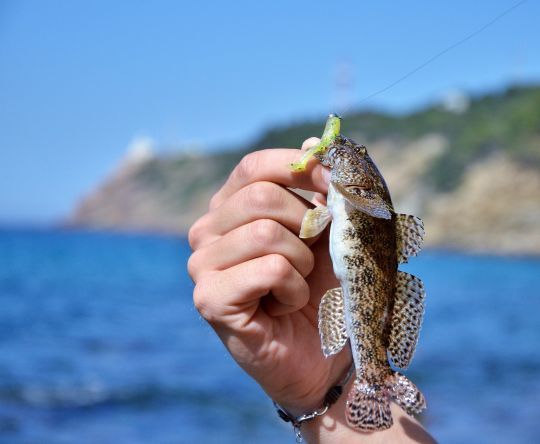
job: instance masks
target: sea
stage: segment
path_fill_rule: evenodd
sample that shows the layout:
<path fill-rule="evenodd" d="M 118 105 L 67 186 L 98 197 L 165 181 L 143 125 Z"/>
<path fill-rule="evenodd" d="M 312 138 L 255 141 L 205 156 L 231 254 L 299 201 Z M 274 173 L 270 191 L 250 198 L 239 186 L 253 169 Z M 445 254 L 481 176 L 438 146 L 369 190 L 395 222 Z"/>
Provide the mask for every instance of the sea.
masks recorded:
<path fill-rule="evenodd" d="M 209 326 L 202 320 L 192 304 L 192 283 L 186 271 L 186 262 L 191 250 L 183 237 L 131 235 L 96 232 L 24 229 L 1 229 L 0 234 L 0 442 L 12 444 L 205 443 L 294 443 L 293 429 L 278 418 L 267 396 L 234 362 Z M 403 269 L 422 278 L 427 290 L 426 314 L 417 352 L 407 375 L 423 390 L 429 407 L 420 420 L 440 443 L 540 443 L 540 258 L 471 255 L 427 250 Z"/>

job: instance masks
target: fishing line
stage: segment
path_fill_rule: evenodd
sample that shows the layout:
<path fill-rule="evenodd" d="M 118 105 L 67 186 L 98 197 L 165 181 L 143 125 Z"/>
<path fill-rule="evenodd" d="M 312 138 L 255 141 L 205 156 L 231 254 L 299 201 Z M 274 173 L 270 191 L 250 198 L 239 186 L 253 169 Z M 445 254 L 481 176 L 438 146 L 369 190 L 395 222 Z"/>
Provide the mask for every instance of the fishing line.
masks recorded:
<path fill-rule="evenodd" d="M 453 49 L 473 38 L 495 23 L 526 2 L 528 0 L 522 0 L 512 6 L 504 11 L 480 28 L 436 54 L 423 63 L 407 73 L 389 85 L 363 98 L 357 103 L 361 103 L 387 91 L 408 78 L 432 62 Z"/>

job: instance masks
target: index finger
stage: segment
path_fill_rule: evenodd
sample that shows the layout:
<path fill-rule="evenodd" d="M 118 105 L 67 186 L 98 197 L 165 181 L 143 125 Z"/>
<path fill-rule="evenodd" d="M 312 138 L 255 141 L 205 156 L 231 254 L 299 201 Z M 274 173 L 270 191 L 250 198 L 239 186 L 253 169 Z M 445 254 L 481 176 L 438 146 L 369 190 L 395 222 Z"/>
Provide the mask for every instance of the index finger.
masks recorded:
<path fill-rule="evenodd" d="M 328 176 L 323 167 L 317 162 L 313 160 L 309 162 L 305 171 L 301 172 L 294 172 L 289 169 L 288 165 L 298 160 L 302 154 L 302 150 L 277 148 L 258 151 L 247 154 L 235 168 L 223 186 L 211 200 L 210 209 L 218 207 L 230 196 L 242 188 L 254 182 L 265 181 L 273 182 L 291 188 L 297 188 L 326 194 L 328 189 Z"/>

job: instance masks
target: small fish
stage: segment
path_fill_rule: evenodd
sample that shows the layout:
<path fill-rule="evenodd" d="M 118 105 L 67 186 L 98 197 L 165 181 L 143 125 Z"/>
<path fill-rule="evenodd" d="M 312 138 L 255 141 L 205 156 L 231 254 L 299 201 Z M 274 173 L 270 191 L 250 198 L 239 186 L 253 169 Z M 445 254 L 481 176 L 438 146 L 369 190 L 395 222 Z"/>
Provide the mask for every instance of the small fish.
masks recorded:
<path fill-rule="evenodd" d="M 423 222 L 416 216 L 395 213 L 388 188 L 382 176 L 368 154 L 366 147 L 340 135 L 340 117 L 330 115 L 320 144 L 309 150 L 298 164 L 290 165 L 294 171 L 301 171 L 312 155 L 332 170 L 327 199 L 327 207 L 321 206 L 306 211 L 299 236 L 306 239 L 315 236 L 324 230 L 330 221 L 330 251 L 334 272 L 341 286 L 327 291 L 321 301 L 319 309 L 319 328 L 323 354 L 327 357 L 340 352 L 349 340 L 355 367 L 355 381 L 348 396 L 346 416 L 350 426 L 365 431 L 387 430 L 393 423 L 389 402 L 394 401 L 410 414 L 420 413 L 426 406 L 425 399 L 416 386 L 403 375 L 393 370 L 389 361 L 402 370 L 408 367 L 413 357 L 423 316 L 425 294 L 422 280 L 398 269 L 398 264 L 405 262 L 420 251 L 424 233 Z"/>

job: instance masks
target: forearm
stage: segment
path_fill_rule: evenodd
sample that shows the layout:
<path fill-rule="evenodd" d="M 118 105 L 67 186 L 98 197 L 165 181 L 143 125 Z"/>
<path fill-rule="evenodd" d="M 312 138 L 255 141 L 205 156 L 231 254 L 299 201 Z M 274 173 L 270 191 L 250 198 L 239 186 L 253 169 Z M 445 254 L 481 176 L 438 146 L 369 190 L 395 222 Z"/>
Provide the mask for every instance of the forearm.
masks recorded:
<path fill-rule="evenodd" d="M 326 414 L 304 424 L 301 429 L 304 440 L 310 444 L 362 443 L 369 444 L 383 443 L 402 444 L 408 443 L 427 444 L 436 443 L 433 439 L 416 419 L 408 415 L 399 407 L 395 404 L 391 405 L 394 424 L 390 429 L 378 432 L 367 433 L 352 429 L 346 424 L 345 412 L 347 393 L 354 381 L 350 381 L 339 400 L 329 410 Z"/>

